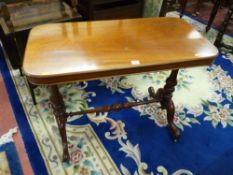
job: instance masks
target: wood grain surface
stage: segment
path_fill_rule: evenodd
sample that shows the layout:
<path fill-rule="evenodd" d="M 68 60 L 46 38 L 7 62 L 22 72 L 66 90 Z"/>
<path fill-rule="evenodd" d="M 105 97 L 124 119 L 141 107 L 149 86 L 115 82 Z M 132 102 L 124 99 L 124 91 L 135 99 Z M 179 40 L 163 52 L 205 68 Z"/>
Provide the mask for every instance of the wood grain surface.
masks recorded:
<path fill-rule="evenodd" d="M 23 64 L 23 69 L 25 74 L 31 83 L 38 84 L 58 84 L 77 80 L 94 79 L 111 76 L 162 70 L 205 65 L 210 64 L 218 54 L 218 50 L 206 39 L 190 25 L 181 19 L 175 18 L 147 18 L 120 20 L 116 20 L 89 22 L 80 22 L 42 25 L 34 28 L 30 33 Z"/>

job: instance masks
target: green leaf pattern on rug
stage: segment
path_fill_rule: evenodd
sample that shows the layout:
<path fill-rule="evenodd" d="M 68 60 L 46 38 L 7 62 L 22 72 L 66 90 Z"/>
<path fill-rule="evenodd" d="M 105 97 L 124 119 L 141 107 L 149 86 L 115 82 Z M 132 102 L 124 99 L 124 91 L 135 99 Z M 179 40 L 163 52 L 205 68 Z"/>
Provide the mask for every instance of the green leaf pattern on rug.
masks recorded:
<path fill-rule="evenodd" d="M 225 127 L 226 129 L 227 125 L 233 126 L 233 110 L 231 109 L 230 108 L 230 104 L 227 104 L 223 105 L 219 103 L 212 104 L 208 103 L 205 103 L 205 104 L 208 110 L 205 111 L 206 116 L 204 118 L 205 121 L 210 121 L 215 129 L 219 123 L 221 124 L 224 129 Z"/>
<path fill-rule="evenodd" d="M 100 86 L 105 86 L 106 88 L 111 90 L 112 94 L 116 93 L 116 92 L 124 94 L 122 93 L 124 93 L 124 89 L 128 89 L 132 87 L 132 85 L 127 82 L 125 77 L 110 77 L 112 78 L 101 79 L 101 81 L 99 85 Z"/>
<path fill-rule="evenodd" d="M 233 79 L 229 76 L 227 71 L 224 71 L 221 67 L 221 66 L 212 65 L 210 68 L 210 77 L 215 85 L 215 91 L 223 95 L 223 98 L 231 102 L 232 102 L 233 98 Z"/>

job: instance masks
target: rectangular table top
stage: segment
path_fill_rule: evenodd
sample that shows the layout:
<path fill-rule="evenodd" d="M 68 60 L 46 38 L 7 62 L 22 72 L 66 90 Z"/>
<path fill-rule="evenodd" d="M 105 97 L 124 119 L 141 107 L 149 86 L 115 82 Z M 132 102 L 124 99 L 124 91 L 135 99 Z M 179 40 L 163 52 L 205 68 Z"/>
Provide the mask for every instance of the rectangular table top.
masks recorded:
<path fill-rule="evenodd" d="M 23 65 L 23 71 L 31 83 L 36 84 L 58 84 L 76 80 L 95 79 L 103 77 L 153 71 L 205 65 L 210 64 L 218 54 L 218 50 L 206 39 L 190 25 L 181 19 L 175 18 L 147 18 L 120 20 L 116 20 L 89 22 L 79 22 L 43 25 L 33 28 L 30 33 L 26 49 Z"/>

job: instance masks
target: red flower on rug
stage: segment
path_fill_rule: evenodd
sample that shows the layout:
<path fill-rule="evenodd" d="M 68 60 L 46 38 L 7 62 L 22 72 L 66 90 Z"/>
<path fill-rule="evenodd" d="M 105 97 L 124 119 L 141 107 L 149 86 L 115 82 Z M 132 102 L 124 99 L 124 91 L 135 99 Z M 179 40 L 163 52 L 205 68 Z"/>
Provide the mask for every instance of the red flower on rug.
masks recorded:
<path fill-rule="evenodd" d="M 83 154 L 81 149 L 77 148 L 74 148 L 74 146 L 70 154 L 71 157 L 70 160 L 72 164 L 78 164 L 83 160 L 84 156 L 84 154 Z"/>

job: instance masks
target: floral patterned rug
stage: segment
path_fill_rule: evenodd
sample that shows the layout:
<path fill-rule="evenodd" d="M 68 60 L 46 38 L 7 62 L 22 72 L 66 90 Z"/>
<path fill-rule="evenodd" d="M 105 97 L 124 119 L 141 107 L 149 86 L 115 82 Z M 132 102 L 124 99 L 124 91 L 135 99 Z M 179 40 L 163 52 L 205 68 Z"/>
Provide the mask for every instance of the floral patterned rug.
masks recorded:
<path fill-rule="evenodd" d="M 206 174 L 232 174 L 233 170 L 230 163 L 233 159 L 233 68 L 233 57 L 228 50 L 223 50 L 215 62 L 207 67 L 199 67 L 179 70 L 178 83 L 173 97 L 176 107 L 175 125 L 181 130 L 182 137 L 177 143 L 173 143 L 167 128 L 166 112 L 162 110 L 158 104 L 146 105 L 116 112 L 77 116 L 69 119 L 67 126 L 71 163 L 63 164 L 61 160 L 61 142 L 55 120 L 48 103 L 49 87 L 39 87 L 35 89 L 37 105 L 34 106 L 24 77 L 20 76 L 18 70 L 12 70 L 8 63 L 8 68 L 1 68 L 5 78 L 6 85 L 13 81 L 15 87 L 8 86 L 8 91 L 13 107 L 25 144 L 35 174 L 100 175 L 112 175 L 116 174 L 131 175 L 137 175 L 172 174 L 177 175 Z M 82 86 L 77 82 L 60 86 L 60 90 L 64 98 L 68 112 L 100 106 L 117 102 L 136 101 L 149 98 L 147 88 L 152 85 L 156 89 L 162 87 L 170 71 L 165 71 L 111 78 L 85 82 Z M 186 16 L 183 19 L 191 24 L 213 43 L 217 33 L 213 28 L 206 34 L 204 33 L 205 25 Z M 233 39 L 229 36 L 224 36 L 224 42 L 233 44 Z M 178 17 L 176 11 L 167 15 Z M 21 103 L 15 102 L 19 99 Z"/>

